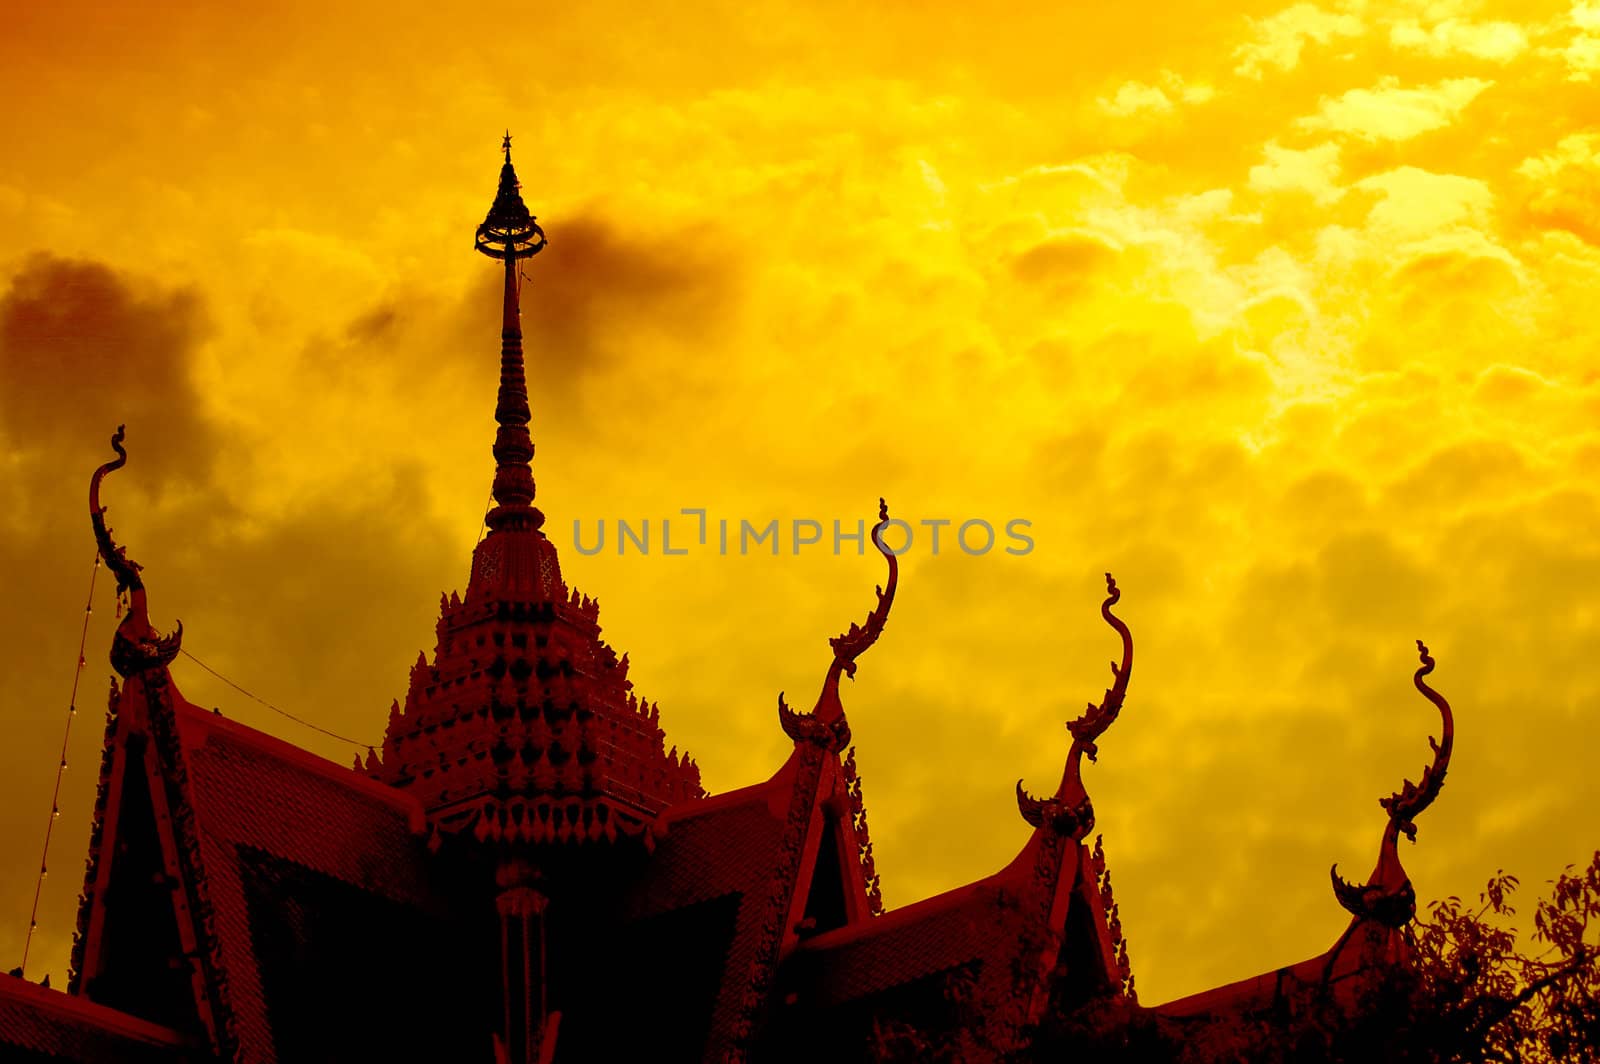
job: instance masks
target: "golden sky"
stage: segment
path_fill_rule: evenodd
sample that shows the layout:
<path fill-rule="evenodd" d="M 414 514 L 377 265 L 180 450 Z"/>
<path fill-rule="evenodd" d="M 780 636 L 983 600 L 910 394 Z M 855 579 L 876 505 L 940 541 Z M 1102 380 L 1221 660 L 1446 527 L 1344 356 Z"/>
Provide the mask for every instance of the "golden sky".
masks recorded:
<path fill-rule="evenodd" d="M 807 705 L 830 656 L 825 639 L 866 613 L 882 562 L 817 548 L 771 556 L 577 554 L 571 524 L 674 518 L 674 545 L 691 540 L 690 506 L 736 521 L 871 519 L 879 494 L 906 520 L 1031 520 L 1031 554 L 912 548 L 889 626 L 846 693 L 886 899 L 897 906 L 997 870 L 1024 842 L 1012 784 L 1050 789 L 1068 746 L 1062 723 L 1103 691 L 1117 640 L 1097 617 L 1105 569 L 1116 573 L 1138 652 L 1128 705 L 1088 772 L 1143 1001 L 1155 1003 L 1321 953 L 1345 926 L 1325 869 L 1365 878 L 1384 822 L 1375 800 L 1421 770 L 1438 717 L 1409 685 L 1418 636 L 1430 642 L 1459 726 L 1450 780 L 1402 855 L 1422 897 L 1471 896 L 1502 866 L 1534 888 L 1600 844 L 1600 638 L 1600 2 L 1036 4 L 847 4 L 477 5 L 466 15 L 422 3 L 95 6 L 72 1 L 7 7 L 0 42 L 0 626 L 1 959 L 20 955 L 94 550 L 84 493 L 114 425 L 126 421 L 131 462 L 104 489 L 118 536 L 145 566 L 156 624 L 185 621 L 185 648 L 265 699 L 341 733 L 376 742 L 419 649 L 431 651 L 439 591 L 462 588 L 490 478 L 500 279 L 470 243 L 494 193 L 500 131 L 509 125 L 525 198 L 551 236 L 524 295 L 540 497 L 569 582 L 600 599 L 606 634 L 714 791 L 763 779 L 785 756 L 776 692 Z M 113 586 L 101 579 L 31 975 L 64 976 L 100 741 Z M 186 697 L 345 763 L 352 749 L 272 714 L 180 658 L 173 673 Z"/>

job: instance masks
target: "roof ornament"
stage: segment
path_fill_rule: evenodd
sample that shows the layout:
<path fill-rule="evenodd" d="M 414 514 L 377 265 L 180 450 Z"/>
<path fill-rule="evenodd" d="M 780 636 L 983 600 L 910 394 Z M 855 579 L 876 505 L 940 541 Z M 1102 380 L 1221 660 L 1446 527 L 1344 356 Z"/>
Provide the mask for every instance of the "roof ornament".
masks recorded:
<path fill-rule="evenodd" d="M 104 476 L 126 465 L 127 453 L 123 445 L 126 425 L 119 425 L 110 442 L 118 457 L 103 464 L 93 473 L 89 491 L 90 516 L 99 552 L 117 579 L 117 592 L 129 596 L 129 608 L 115 632 L 110 657 L 114 669 L 125 678 L 149 669 L 167 667 L 181 650 L 182 622 L 178 620 L 176 629 L 169 635 L 162 635 L 149 623 L 145 588 L 140 574 L 142 567 L 126 555 L 126 548 L 116 545 L 104 517 L 107 509 L 99 504 L 99 488 Z"/>
<path fill-rule="evenodd" d="M 1100 607 L 1103 618 L 1120 636 L 1122 644 L 1122 663 L 1110 663 L 1114 682 L 1106 691 L 1100 704 L 1089 703 L 1084 714 L 1065 725 L 1073 738 L 1061 782 L 1054 796 L 1044 799 L 1035 798 L 1024 789 L 1019 778 L 1016 789 L 1019 810 L 1024 820 L 1036 828 L 1047 826 L 1053 831 L 1082 841 L 1094 827 L 1094 809 L 1081 779 L 1081 760 L 1086 753 L 1091 762 L 1097 760 L 1097 740 L 1119 716 L 1127 691 L 1133 659 L 1133 644 L 1130 629 L 1110 610 L 1120 599 L 1120 591 L 1110 573 L 1106 573 L 1107 596 Z"/>
<path fill-rule="evenodd" d="M 808 714 L 797 713 L 788 706 L 781 692 L 779 696 L 779 718 L 785 733 L 797 742 L 804 740 L 828 747 L 836 752 L 846 748 L 850 741 L 850 731 L 839 694 L 841 676 L 855 677 L 857 658 L 877 641 L 887 620 L 897 588 L 898 566 L 897 556 L 885 546 L 882 536 L 890 521 L 886 501 L 880 497 L 879 518 L 871 533 L 872 541 L 887 562 L 888 576 L 886 585 L 876 587 L 877 604 L 868 614 L 864 624 L 851 623 L 849 630 L 829 641 L 834 654 L 814 709 Z"/>
<path fill-rule="evenodd" d="M 518 261 L 538 254 L 548 244 L 544 233 L 521 198 L 519 181 L 511 163 L 509 130 L 501 146 L 505 154 L 496 196 L 485 219 L 475 232 L 475 250 L 505 263 L 501 371 L 495 414 L 498 427 L 493 452 L 497 465 L 492 491 L 496 505 L 488 517 L 489 528 L 541 528 L 544 515 L 532 505 L 536 490 L 530 464 L 535 452 L 528 426 L 531 420 L 525 373 L 520 322 Z"/>
<path fill-rule="evenodd" d="M 1420 663 L 1413 676 L 1415 688 L 1439 710 L 1442 722 L 1442 739 L 1429 738 L 1434 760 L 1423 769 L 1419 784 L 1405 778 L 1401 790 L 1378 801 L 1390 815 L 1380 845 L 1379 860 L 1367 884 L 1359 887 L 1339 877 L 1336 862 L 1330 870 L 1333 889 L 1341 905 L 1358 919 L 1370 919 L 1395 929 L 1403 927 L 1415 916 L 1416 898 L 1414 887 L 1399 861 L 1398 836 L 1403 833 L 1414 844 L 1416 837 L 1415 817 L 1431 805 L 1440 792 L 1447 771 L 1453 747 L 1454 729 L 1453 713 L 1447 700 L 1427 684 L 1424 678 L 1433 672 L 1436 664 L 1424 642 L 1417 639 Z"/>

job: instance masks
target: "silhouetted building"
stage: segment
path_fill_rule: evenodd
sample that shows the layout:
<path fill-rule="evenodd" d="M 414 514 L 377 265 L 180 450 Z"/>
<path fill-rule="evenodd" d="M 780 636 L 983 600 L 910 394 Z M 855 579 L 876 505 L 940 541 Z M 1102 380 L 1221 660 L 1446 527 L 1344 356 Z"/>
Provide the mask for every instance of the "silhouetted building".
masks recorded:
<path fill-rule="evenodd" d="M 100 551 L 131 602 L 110 649 L 115 666 L 88 866 L 67 992 L 0 978 L 0 1061 L 122 1062 L 682 1061 L 923 1059 L 934 1046 L 949 1059 L 990 1060 L 1026 1049 L 1039 1030 L 1093 1000 L 1135 1004 L 1134 982 L 1101 847 L 1085 845 L 1095 818 L 1079 769 L 1122 708 L 1133 665 L 1132 635 L 1111 610 L 1121 594 L 1109 576 L 1102 615 L 1122 641 L 1111 688 L 1073 723 L 1061 784 L 1051 797 L 1016 796 L 1032 833 L 1014 861 L 981 880 L 885 913 L 839 684 L 883 630 L 897 589 L 897 559 L 878 543 L 889 573 L 866 620 L 839 637 L 812 711 L 778 710 L 793 753 L 765 781 L 707 796 L 694 761 L 669 749 L 656 706 L 633 693 L 627 662 L 602 641 L 596 603 L 567 585 L 535 499 L 519 316 L 518 263 L 544 248 L 544 235 L 521 200 L 508 142 L 497 194 L 476 247 L 505 263 L 504 313 L 492 508 L 463 595 L 441 600 L 435 655 L 414 665 L 404 704 L 392 707 L 382 751 L 345 768 L 183 700 L 168 670 L 181 638 L 151 629 L 140 570 L 113 542 L 98 500 L 102 478 L 127 460 L 118 429 L 115 460 L 94 473 L 89 504 Z M 1356 917 L 1335 950 L 1299 965 L 1163 1007 L 1174 1023 L 1243 1013 L 1299 994 L 1351 986 L 1404 953 L 1399 933 L 1415 906 L 1394 842 L 1437 791 L 1449 750 L 1448 708 L 1421 680 L 1433 663 L 1425 657 L 1416 682 L 1446 713 L 1445 746 L 1422 784 L 1394 797 L 1378 869 L 1367 887 L 1338 890 Z"/>

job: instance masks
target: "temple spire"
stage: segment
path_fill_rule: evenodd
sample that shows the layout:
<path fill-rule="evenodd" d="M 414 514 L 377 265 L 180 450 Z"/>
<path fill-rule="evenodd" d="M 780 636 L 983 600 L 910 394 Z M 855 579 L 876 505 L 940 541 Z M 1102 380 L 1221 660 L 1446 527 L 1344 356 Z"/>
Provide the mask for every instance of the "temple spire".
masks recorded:
<path fill-rule="evenodd" d="M 512 164 L 509 130 L 502 144 L 505 157 L 495 198 L 484 222 L 477 228 L 475 246 L 480 253 L 503 261 L 505 272 L 503 307 L 501 373 L 495 414 L 498 427 L 493 450 L 497 465 L 492 489 L 496 505 L 487 518 L 491 529 L 514 528 L 537 530 L 543 525 L 543 515 L 533 504 L 536 489 L 531 469 L 534 447 L 528 427 L 531 417 L 527 390 L 520 323 L 518 261 L 535 255 L 546 246 L 546 237 L 520 196 L 520 184 Z"/>

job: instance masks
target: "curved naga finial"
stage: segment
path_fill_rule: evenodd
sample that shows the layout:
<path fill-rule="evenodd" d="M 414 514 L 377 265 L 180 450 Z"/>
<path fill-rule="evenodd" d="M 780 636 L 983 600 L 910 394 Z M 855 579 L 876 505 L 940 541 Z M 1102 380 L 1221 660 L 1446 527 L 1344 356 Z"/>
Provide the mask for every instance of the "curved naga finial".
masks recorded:
<path fill-rule="evenodd" d="M 1416 834 L 1414 818 L 1432 804 L 1441 790 L 1453 749 L 1454 728 L 1453 713 L 1447 700 L 1423 679 L 1434 671 L 1435 662 L 1424 642 L 1416 640 L 1421 665 L 1414 672 L 1414 686 L 1441 712 L 1442 738 L 1436 741 L 1431 735 L 1428 741 L 1434 755 L 1434 761 L 1423 769 L 1420 784 L 1414 784 L 1408 779 L 1404 780 L 1402 789 L 1380 802 L 1410 841 L 1415 842 Z"/>
<path fill-rule="evenodd" d="M 889 575 L 886 585 L 875 588 L 877 603 L 862 624 L 852 623 L 848 631 L 829 640 L 834 654 L 813 712 L 806 714 L 797 713 L 788 706 L 783 695 L 779 694 L 779 718 L 785 733 L 796 741 L 804 740 L 825 745 L 838 752 L 849 745 L 850 734 L 839 693 L 841 676 L 855 677 L 857 658 L 877 641 L 887 620 L 896 593 L 898 578 L 897 556 L 884 545 L 882 535 L 890 521 L 886 501 L 880 497 L 879 518 L 872 531 L 872 541 L 886 560 Z"/>
<path fill-rule="evenodd" d="M 99 488 L 104 476 L 126 465 L 127 453 L 123 445 L 125 426 L 119 425 L 110 442 L 118 457 L 103 464 L 92 475 L 89 493 L 90 517 L 100 555 L 117 578 L 117 591 L 129 594 L 129 610 L 114 634 L 110 658 L 114 669 L 125 678 L 149 668 L 164 667 L 173 661 L 181 649 L 182 623 L 170 635 L 162 636 L 149 623 L 145 588 L 140 574 L 142 566 L 126 556 L 126 548 L 116 545 L 104 517 L 107 509 L 99 504 Z"/>
<path fill-rule="evenodd" d="M 1047 799 L 1037 799 L 1028 794 L 1019 779 L 1016 790 L 1019 810 L 1024 819 L 1035 827 L 1048 825 L 1054 831 L 1083 839 L 1094 826 L 1093 806 L 1081 779 L 1081 760 L 1086 753 L 1091 761 L 1097 760 L 1097 740 L 1119 716 L 1127 691 L 1133 660 L 1133 641 L 1127 625 L 1110 610 L 1120 599 L 1120 590 L 1111 574 L 1106 573 L 1107 595 L 1101 606 L 1102 617 L 1119 634 L 1122 644 L 1122 661 L 1110 663 L 1114 682 L 1106 691 L 1100 704 L 1089 703 L 1084 714 L 1066 724 L 1073 739 L 1062 780 L 1055 795 Z"/>
<path fill-rule="evenodd" d="M 1428 737 L 1435 758 L 1422 772 L 1419 784 L 1406 778 L 1400 791 L 1378 801 L 1390 815 L 1381 843 L 1378 863 L 1367 884 L 1361 888 L 1340 878 L 1336 863 L 1330 871 L 1334 891 L 1341 905 L 1358 918 L 1370 918 L 1394 928 L 1404 927 L 1415 915 L 1415 891 L 1398 858 L 1398 837 L 1402 833 L 1414 843 L 1416 836 L 1415 817 L 1431 805 L 1441 790 L 1453 749 L 1454 728 L 1453 713 L 1447 700 L 1425 682 L 1425 678 L 1435 669 L 1435 662 L 1424 642 L 1417 640 L 1420 663 L 1414 674 L 1414 685 L 1441 713 L 1442 737 L 1438 740 Z"/>
<path fill-rule="evenodd" d="M 116 458 L 101 465 L 92 475 L 89 496 L 91 522 L 100 554 L 117 578 L 117 593 L 144 590 L 139 574 L 143 566 L 126 557 L 125 548 L 116 546 L 104 518 L 106 508 L 99 504 L 99 490 L 101 482 L 106 475 L 123 467 L 127 460 L 127 453 L 122 442 L 125 436 L 125 425 L 119 425 L 110 442 L 111 446 L 117 454 Z"/>

